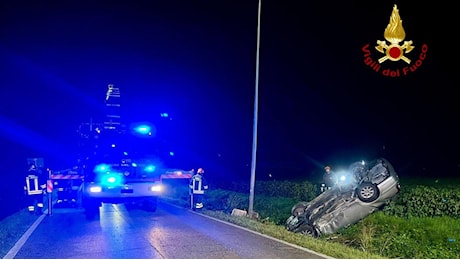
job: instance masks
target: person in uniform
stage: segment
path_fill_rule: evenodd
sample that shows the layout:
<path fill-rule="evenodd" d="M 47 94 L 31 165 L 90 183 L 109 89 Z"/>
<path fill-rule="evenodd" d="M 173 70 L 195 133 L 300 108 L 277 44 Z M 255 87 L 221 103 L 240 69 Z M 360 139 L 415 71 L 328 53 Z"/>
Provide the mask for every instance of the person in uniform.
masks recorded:
<path fill-rule="evenodd" d="M 190 180 L 189 184 L 191 201 L 191 206 L 192 210 L 200 210 L 204 208 L 204 198 L 205 192 L 208 188 L 208 184 L 206 179 L 204 176 L 204 170 L 203 168 L 199 168 L 195 174 L 194 174 Z"/>
<path fill-rule="evenodd" d="M 25 181 L 26 181 L 24 188 L 24 190 L 26 197 L 27 206 L 30 214 L 34 214 L 39 215 L 43 214 L 44 205 L 46 186 L 47 177 L 45 172 L 32 162 L 29 167 Z"/>
<path fill-rule="evenodd" d="M 324 168 L 325 170 L 323 177 L 324 189 L 323 191 L 331 189 L 337 182 L 337 181 L 336 177 L 330 166 L 327 166 Z"/>

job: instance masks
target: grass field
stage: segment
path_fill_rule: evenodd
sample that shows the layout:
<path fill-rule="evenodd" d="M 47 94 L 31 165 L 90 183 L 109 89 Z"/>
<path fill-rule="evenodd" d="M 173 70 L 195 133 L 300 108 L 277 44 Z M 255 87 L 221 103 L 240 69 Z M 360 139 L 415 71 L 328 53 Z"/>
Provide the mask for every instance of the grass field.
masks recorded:
<path fill-rule="evenodd" d="M 394 258 L 417 259 L 460 259 L 460 217 L 418 217 L 404 218 L 386 215 L 383 211 L 372 214 L 356 224 L 335 234 L 322 237 L 317 239 L 286 231 L 282 225 L 277 225 L 269 221 L 256 221 L 243 217 L 235 217 L 219 211 L 211 211 L 207 210 L 203 213 L 256 231 L 318 252 L 336 258 L 359 259 Z M 11 248 L 38 216 L 32 216 L 24 209 L 0 221 L 0 254 L 3 258 Z M 432 187 L 459 189 L 460 179 L 401 178 L 401 185 L 404 190 L 411 186 L 424 185 Z M 168 202 L 184 207 L 188 207 L 190 203 L 183 198 L 178 199 L 179 198 L 162 198 Z"/>

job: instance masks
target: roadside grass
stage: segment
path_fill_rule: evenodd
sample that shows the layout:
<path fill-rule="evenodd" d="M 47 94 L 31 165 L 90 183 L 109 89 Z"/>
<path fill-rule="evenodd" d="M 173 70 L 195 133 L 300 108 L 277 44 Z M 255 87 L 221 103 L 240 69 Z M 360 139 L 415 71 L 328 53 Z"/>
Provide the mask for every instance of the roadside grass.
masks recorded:
<path fill-rule="evenodd" d="M 20 238 L 27 230 L 37 220 L 39 216 L 30 214 L 27 209 L 23 209 L 16 213 L 9 216 L 5 218 L 0 221 L 0 256 L 4 257 Z"/>
<path fill-rule="evenodd" d="M 460 259 L 460 217 L 401 217 L 387 214 L 383 211 L 377 211 L 356 224 L 342 230 L 334 234 L 322 236 L 318 239 L 287 231 L 284 226 L 273 219 L 266 216 L 274 210 L 265 211 L 261 208 L 272 203 L 279 209 L 287 202 L 283 200 L 269 203 L 258 202 L 256 208 L 260 210 L 262 219 L 257 221 L 244 217 L 231 216 L 228 212 L 216 210 L 204 210 L 203 213 L 212 217 L 233 223 L 272 237 L 301 246 L 334 258 L 359 259 L 396 258 L 411 259 L 415 258 L 422 259 Z M 19 239 L 38 217 L 31 215 L 24 209 L 0 221 L 0 255 L 4 257 Z M 188 208 L 189 204 L 188 192 L 178 191 L 160 198 L 164 201 L 181 207 Z M 427 180 L 429 184 L 435 184 L 442 188 L 448 185 L 457 185 L 459 182 L 448 182 Z M 241 202 L 230 196 L 233 204 Z M 405 187 L 410 185 L 419 184 L 421 182 L 412 182 L 411 184 L 407 183 Z M 258 196 L 259 202 L 262 196 Z"/>
<path fill-rule="evenodd" d="M 424 218 L 404 218 L 386 215 L 382 211 L 372 214 L 358 223 L 335 234 L 322 236 L 318 238 L 314 238 L 288 231 L 282 226 L 269 221 L 257 221 L 244 217 L 231 216 L 230 214 L 220 211 L 204 210 L 203 214 L 244 227 L 249 229 L 335 258 L 358 259 L 396 258 L 441 259 L 460 259 L 460 219 L 446 217 Z M 37 220 L 38 216 L 30 215 L 28 211 L 24 209 L 0 221 L 0 254 L 3 258 L 31 225 Z M 161 198 L 165 201 L 185 208 L 189 207 L 188 202 L 181 199 L 175 199 Z"/>
<path fill-rule="evenodd" d="M 407 217 L 389 213 L 384 210 L 373 213 L 357 223 L 332 234 L 314 238 L 290 232 L 284 229 L 284 221 L 289 217 L 293 202 L 281 197 L 269 197 L 258 194 L 255 206 L 260 217 L 259 221 L 250 220 L 246 217 L 233 218 L 230 214 L 232 208 L 246 209 L 248 197 L 244 194 L 239 197 L 233 192 L 215 189 L 208 193 L 207 210 L 203 213 L 288 242 L 311 249 L 317 252 L 336 258 L 396 258 L 411 259 L 415 258 L 424 259 L 460 259 L 460 216 L 414 217 Z M 426 183 L 427 187 L 435 187 L 439 189 L 443 189 L 449 186 L 458 189 L 459 180 L 412 179 L 403 183 L 406 191 L 421 184 Z M 173 197 L 165 196 L 164 199 L 175 198 L 168 202 L 188 208 L 188 192 L 176 189 Z M 423 203 L 414 205 L 423 208 L 428 202 L 422 197 L 408 199 Z M 417 193 L 413 194 L 409 193 L 413 196 L 420 195 Z M 457 204 L 449 204 L 453 207 Z M 423 193 L 426 189 L 421 189 Z"/>
<path fill-rule="evenodd" d="M 357 248 L 359 247 L 365 250 L 382 255 L 389 258 L 426 258 L 460 259 L 460 220 L 452 217 L 418 217 L 404 218 L 386 215 L 382 212 L 377 212 L 372 214 L 354 226 L 339 232 L 336 241 L 343 240 L 354 241 L 348 245 Z M 363 232 L 364 236 L 366 243 L 363 243 Z M 366 235 L 369 239 L 366 240 Z"/>
<path fill-rule="evenodd" d="M 204 210 L 203 214 L 238 225 L 263 234 L 312 250 L 334 258 L 353 259 L 367 259 L 371 258 L 374 259 L 385 258 L 379 255 L 355 249 L 336 242 L 326 241 L 287 231 L 284 227 L 271 223 L 263 223 L 244 217 L 232 216 L 220 211 L 214 211 Z"/>

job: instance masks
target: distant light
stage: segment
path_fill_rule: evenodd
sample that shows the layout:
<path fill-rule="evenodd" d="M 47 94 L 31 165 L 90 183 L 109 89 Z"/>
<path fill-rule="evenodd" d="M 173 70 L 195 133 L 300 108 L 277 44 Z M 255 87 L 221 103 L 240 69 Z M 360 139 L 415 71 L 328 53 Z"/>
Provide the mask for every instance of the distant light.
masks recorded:
<path fill-rule="evenodd" d="M 114 148 L 117 146 L 114 144 L 112 144 L 111 147 Z"/>
<path fill-rule="evenodd" d="M 174 152 L 172 151 L 168 153 L 171 155 L 169 156 L 174 156 Z"/>
<path fill-rule="evenodd" d="M 165 117 L 165 118 L 169 117 L 169 114 L 167 113 L 161 113 L 160 115 L 161 117 Z"/>
<path fill-rule="evenodd" d="M 126 157 L 128 154 L 128 152 L 123 152 L 123 153 Z"/>
<path fill-rule="evenodd" d="M 137 164 L 133 162 L 132 165 L 132 167 L 137 167 Z"/>

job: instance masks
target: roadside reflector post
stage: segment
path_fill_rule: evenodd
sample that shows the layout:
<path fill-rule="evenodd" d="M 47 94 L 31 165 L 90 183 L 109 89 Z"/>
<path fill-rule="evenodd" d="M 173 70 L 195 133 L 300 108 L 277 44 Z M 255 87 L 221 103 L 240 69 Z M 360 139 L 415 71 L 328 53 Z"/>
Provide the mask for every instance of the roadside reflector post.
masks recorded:
<path fill-rule="evenodd" d="M 53 184 L 53 180 L 49 179 L 47 181 L 47 188 L 48 204 L 48 215 L 52 215 L 52 200 Z"/>

